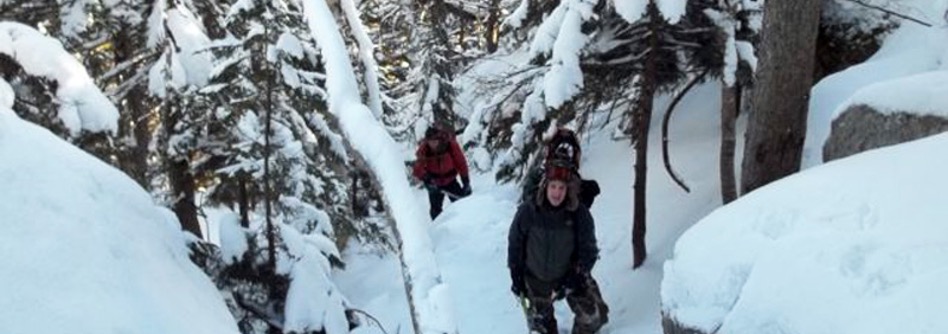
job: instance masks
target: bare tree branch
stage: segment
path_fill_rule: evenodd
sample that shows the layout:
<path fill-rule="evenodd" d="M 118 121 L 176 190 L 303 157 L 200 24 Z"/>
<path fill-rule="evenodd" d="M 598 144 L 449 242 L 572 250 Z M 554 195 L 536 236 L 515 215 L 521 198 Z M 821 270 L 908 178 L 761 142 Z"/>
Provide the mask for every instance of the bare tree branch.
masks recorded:
<path fill-rule="evenodd" d="M 705 69 L 702 73 L 695 77 L 675 96 L 665 112 L 662 125 L 662 151 L 665 169 L 671 178 L 686 192 L 690 193 L 690 189 L 673 170 L 671 166 L 668 149 L 668 138 L 670 118 L 675 107 L 686 94 L 699 82 L 706 76 L 710 69 Z"/>
<path fill-rule="evenodd" d="M 388 334 L 387 329 L 386 331 L 379 320 L 370 314 L 360 309 L 351 308 L 347 310 L 357 313 L 361 314 L 367 317 L 375 323 L 376 325 L 384 334 Z"/>
<path fill-rule="evenodd" d="M 869 4 L 861 0 L 845 0 L 871 9 L 880 11 L 897 17 L 917 23 L 927 27 L 932 27 L 933 25 L 925 21 L 903 14 L 884 8 L 880 6 Z"/>

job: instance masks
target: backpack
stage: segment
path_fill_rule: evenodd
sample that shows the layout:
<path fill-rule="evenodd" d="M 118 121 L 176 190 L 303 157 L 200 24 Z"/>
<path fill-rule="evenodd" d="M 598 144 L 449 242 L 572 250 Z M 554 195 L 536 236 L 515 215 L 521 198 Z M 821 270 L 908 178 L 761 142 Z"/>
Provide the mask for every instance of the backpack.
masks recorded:
<path fill-rule="evenodd" d="M 578 172 L 581 155 L 581 147 L 577 136 L 574 131 L 566 128 L 559 128 L 548 141 L 543 163 L 529 173 L 523 187 L 521 201 L 526 202 L 535 195 L 546 172 L 556 169 L 569 169 L 580 181 L 580 192 L 579 196 L 580 202 L 589 209 L 601 191 L 598 184 L 595 180 L 582 179 Z"/>
<path fill-rule="evenodd" d="M 578 169 L 581 156 L 581 149 L 579 141 L 574 131 L 564 128 L 558 128 L 545 147 L 546 153 L 544 160 L 544 167 L 555 162 L 560 163 L 564 161 L 571 163 L 574 169 Z"/>

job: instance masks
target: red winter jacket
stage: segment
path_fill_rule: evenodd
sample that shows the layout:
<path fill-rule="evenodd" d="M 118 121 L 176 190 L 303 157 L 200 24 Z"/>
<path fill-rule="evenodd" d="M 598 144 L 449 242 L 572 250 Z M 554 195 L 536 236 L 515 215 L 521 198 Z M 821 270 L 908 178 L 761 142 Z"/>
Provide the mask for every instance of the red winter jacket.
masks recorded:
<path fill-rule="evenodd" d="M 444 186 L 454 181 L 459 174 L 463 180 L 468 180 L 468 168 L 467 163 L 458 143 L 452 139 L 447 139 L 447 147 L 440 152 L 433 152 L 427 143 L 423 142 L 416 151 L 416 160 L 413 167 L 413 176 L 423 181 L 426 175 L 431 175 L 433 183 L 438 186 Z"/>

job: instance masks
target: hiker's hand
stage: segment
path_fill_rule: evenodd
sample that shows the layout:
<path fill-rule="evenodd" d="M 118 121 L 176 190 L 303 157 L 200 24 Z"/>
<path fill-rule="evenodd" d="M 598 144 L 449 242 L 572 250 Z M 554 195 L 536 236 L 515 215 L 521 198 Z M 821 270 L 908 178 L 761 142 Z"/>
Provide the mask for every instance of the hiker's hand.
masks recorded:
<path fill-rule="evenodd" d="M 470 194 L 471 192 L 470 178 L 468 177 L 463 177 L 461 178 L 462 182 L 462 194 L 466 196 Z"/>
<path fill-rule="evenodd" d="M 571 290 L 577 291 L 581 291 L 586 289 L 586 285 L 587 279 L 591 274 L 581 268 L 577 267 L 569 271 L 564 278 L 563 285 Z"/>
<path fill-rule="evenodd" d="M 436 186 L 434 182 L 433 177 L 431 174 L 425 174 L 425 175 L 422 180 L 423 182 L 424 187 L 429 191 L 438 191 L 438 187 Z"/>
<path fill-rule="evenodd" d="M 523 273 L 518 270 L 511 269 L 511 279 L 512 283 L 511 288 L 511 292 L 517 296 L 521 297 L 525 295 L 526 290 L 525 281 L 523 275 Z"/>

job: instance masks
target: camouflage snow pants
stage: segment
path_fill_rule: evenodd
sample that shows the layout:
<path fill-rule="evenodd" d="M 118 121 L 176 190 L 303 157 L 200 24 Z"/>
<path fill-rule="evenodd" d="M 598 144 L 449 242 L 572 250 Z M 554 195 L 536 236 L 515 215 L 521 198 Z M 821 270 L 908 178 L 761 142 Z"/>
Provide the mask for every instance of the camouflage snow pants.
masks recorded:
<path fill-rule="evenodd" d="M 608 320 L 608 307 L 603 300 L 598 285 L 591 275 L 582 276 L 582 281 L 574 288 L 560 289 L 560 284 L 540 280 L 528 275 L 526 281 L 530 305 L 527 311 L 528 321 L 531 331 L 542 334 L 557 334 L 557 324 L 554 315 L 553 302 L 559 297 L 558 292 L 564 293 L 568 304 L 575 316 L 571 334 L 595 334 Z"/>

